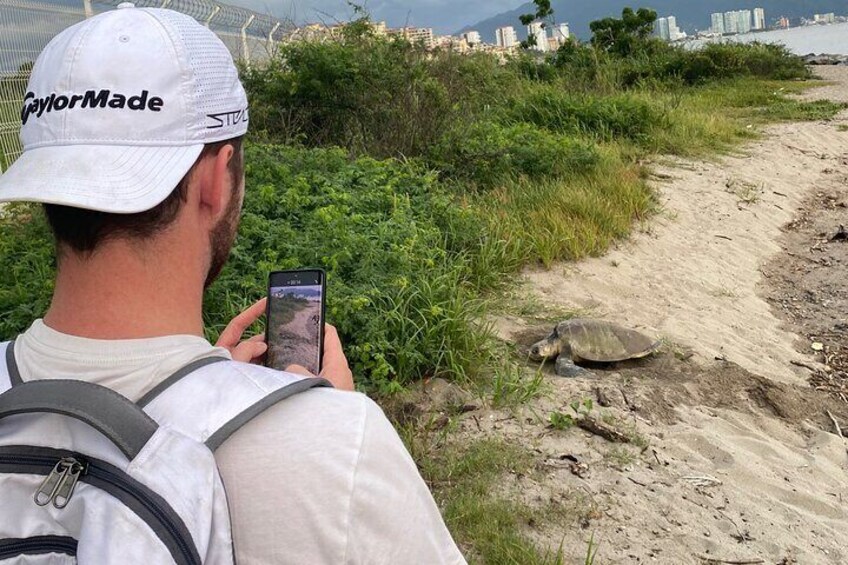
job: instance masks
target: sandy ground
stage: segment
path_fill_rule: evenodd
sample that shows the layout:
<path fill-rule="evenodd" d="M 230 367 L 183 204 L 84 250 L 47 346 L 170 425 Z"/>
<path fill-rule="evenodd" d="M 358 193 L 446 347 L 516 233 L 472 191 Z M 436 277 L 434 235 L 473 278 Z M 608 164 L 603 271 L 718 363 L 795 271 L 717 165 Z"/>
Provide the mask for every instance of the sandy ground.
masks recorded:
<path fill-rule="evenodd" d="M 549 395 L 516 412 L 480 409 L 460 417 L 459 428 L 467 438 L 497 436 L 525 445 L 538 456 L 537 474 L 507 477 L 502 490 L 538 506 L 569 509 L 548 523 L 527 525 L 529 533 L 553 549 L 563 546 L 569 563 L 582 563 L 590 536 L 600 543 L 595 563 L 700 563 L 848 564 L 848 458 L 845 441 L 836 435 L 832 417 L 848 429 L 848 402 L 810 385 L 812 371 L 823 371 L 827 352 L 841 345 L 827 342 L 825 352 L 811 349 L 825 327 L 838 327 L 848 314 L 830 295 L 846 298 L 848 286 L 834 269 L 848 263 L 847 242 L 816 264 L 819 284 L 811 282 L 803 251 L 823 239 L 841 216 L 848 225 L 848 179 L 848 134 L 838 127 L 848 123 L 848 112 L 833 121 L 770 126 L 762 140 L 716 162 L 662 161 L 654 169 L 663 212 L 635 236 L 601 258 L 526 273 L 525 291 L 536 294 L 541 304 L 609 319 L 666 339 L 668 344 L 656 357 L 595 371 L 593 376 L 570 379 L 556 378 L 547 366 Z M 595 402 L 591 417 L 627 434 L 630 440 L 616 443 L 582 429 L 556 430 L 547 425 L 551 411 L 570 412 L 569 403 L 586 398 Z M 551 329 L 511 317 L 498 322 L 500 336 L 525 348 Z M 838 83 L 807 94 L 848 101 L 848 68 L 816 69 Z M 810 283 L 813 295 L 802 292 Z"/>

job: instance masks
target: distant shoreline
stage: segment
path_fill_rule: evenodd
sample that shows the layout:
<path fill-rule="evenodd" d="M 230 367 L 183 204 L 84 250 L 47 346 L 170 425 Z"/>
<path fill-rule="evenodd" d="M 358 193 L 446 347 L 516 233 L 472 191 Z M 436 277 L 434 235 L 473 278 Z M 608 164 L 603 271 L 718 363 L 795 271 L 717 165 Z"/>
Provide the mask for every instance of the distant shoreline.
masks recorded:
<path fill-rule="evenodd" d="M 756 41 L 766 43 L 784 44 L 792 53 L 803 56 L 813 54 L 820 55 L 848 55 L 848 23 L 844 22 L 824 25 L 799 26 L 785 29 L 762 31 L 734 35 L 699 38 L 684 42 L 684 47 L 694 49 L 710 43 L 748 43 Z"/>

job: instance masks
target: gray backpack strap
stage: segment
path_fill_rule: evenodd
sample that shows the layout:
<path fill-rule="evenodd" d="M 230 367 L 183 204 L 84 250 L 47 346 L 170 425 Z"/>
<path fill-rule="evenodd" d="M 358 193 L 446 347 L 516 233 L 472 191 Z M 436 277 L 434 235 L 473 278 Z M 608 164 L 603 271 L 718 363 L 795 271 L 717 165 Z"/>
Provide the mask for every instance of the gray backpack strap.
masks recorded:
<path fill-rule="evenodd" d="M 158 429 L 156 422 L 129 400 L 106 387 L 76 380 L 37 380 L 16 385 L 0 395 L 0 419 L 17 414 L 52 413 L 64 415 L 81 421 L 96 429 L 110 440 L 132 461 Z"/>
<path fill-rule="evenodd" d="M 167 425 L 202 443 L 206 443 L 212 450 L 216 449 L 228 438 L 251 420 L 272 406 L 298 393 L 317 387 L 327 387 L 332 386 L 327 380 L 316 378 L 305 379 L 299 376 L 254 365 L 231 361 L 226 363 L 206 364 L 173 383 L 144 405 L 144 410 L 161 425 Z"/>
<path fill-rule="evenodd" d="M 15 357 L 14 351 L 15 339 L 7 342 L 4 354 L 5 362 L 0 364 L 0 393 L 8 388 L 21 384 L 22 380 Z"/>
<path fill-rule="evenodd" d="M 317 387 L 333 387 L 330 383 L 322 378 L 306 378 L 287 385 L 269 394 L 244 410 L 221 427 L 208 438 L 205 443 L 212 451 L 216 451 L 230 436 L 267 409 L 283 400 L 301 392 Z"/>

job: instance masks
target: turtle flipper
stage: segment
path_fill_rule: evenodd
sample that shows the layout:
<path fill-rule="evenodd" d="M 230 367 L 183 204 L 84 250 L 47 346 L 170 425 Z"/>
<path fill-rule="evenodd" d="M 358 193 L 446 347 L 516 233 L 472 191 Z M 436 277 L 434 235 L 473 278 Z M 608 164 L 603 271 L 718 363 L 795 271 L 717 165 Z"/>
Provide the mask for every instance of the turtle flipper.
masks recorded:
<path fill-rule="evenodd" d="M 555 371 L 558 376 L 563 377 L 572 378 L 580 376 L 589 376 L 591 372 L 575 364 L 572 359 L 567 356 L 560 355 L 557 359 L 555 365 Z"/>

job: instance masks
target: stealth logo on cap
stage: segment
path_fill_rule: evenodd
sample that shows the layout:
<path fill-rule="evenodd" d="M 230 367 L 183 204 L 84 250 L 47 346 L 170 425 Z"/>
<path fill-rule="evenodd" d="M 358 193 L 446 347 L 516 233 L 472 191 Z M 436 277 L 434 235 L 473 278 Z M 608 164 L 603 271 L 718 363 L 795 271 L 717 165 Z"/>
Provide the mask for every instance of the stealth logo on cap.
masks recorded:
<path fill-rule="evenodd" d="M 161 97 L 153 96 L 146 90 L 142 90 L 140 94 L 129 96 L 105 89 L 97 91 L 92 89 L 80 94 L 59 95 L 55 93 L 39 98 L 32 92 L 28 92 L 25 97 L 21 115 L 22 124 L 26 124 L 31 116 L 39 118 L 46 113 L 76 108 L 77 104 L 81 108 L 96 108 L 127 109 L 135 111 L 145 111 L 160 112 L 165 103 Z"/>
<path fill-rule="evenodd" d="M 248 123 L 248 108 L 213 114 L 208 114 L 207 117 L 213 120 L 207 127 L 207 129 L 215 129 L 235 126 L 241 123 Z"/>

